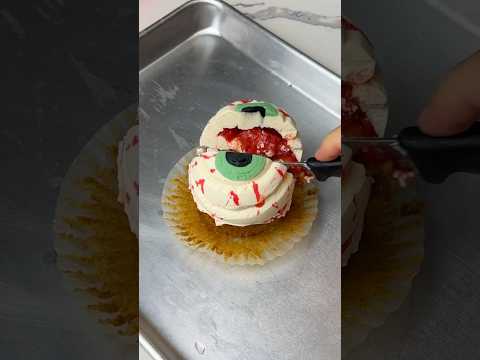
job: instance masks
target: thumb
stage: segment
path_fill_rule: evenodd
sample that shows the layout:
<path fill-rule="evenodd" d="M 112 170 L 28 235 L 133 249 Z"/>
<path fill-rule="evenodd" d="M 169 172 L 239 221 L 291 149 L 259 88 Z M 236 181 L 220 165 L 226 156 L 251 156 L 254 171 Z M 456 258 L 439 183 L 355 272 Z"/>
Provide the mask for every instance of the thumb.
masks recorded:
<path fill-rule="evenodd" d="M 435 93 L 430 101 L 421 114 L 418 121 L 420 129 L 427 134 L 434 136 L 445 136 L 452 135 L 463 132 L 471 126 L 477 119 L 480 114 L 480 52 L 477 53 L 456 67 L 447 77 Z"/>
<path fill-rule="evenodd" d="M 338 127 L 332 131 L 325 137 L 315 155 L 315 158 L 320 161 L 329 161 L 333 160 L 338 157 L 341 153 L 341 127 Z"/>

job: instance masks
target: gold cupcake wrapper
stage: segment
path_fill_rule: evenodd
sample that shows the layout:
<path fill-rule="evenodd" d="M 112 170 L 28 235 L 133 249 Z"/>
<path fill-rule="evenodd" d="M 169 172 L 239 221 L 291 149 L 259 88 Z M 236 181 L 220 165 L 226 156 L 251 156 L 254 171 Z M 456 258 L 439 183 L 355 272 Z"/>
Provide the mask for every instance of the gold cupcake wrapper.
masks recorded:
<path fill-rule="evenodd" d="M 418 272 L 423 258 L 423 204 L 416 199 L 415 184 L 406 189 L 399 188 L 397 181 L 385 176 L 375 179 L 369 204 L 366 212 L 364 229 L 358 252 L 351 257 L 347 266 L 342 269 L 342 358 L 344 358 L 366 339 L 371 330 L 382 325 L 390 314 L 398 310 L 409 294 L 413 279 Z"/>
<path fill-rule="evenodd" d="M 316 186 L 312 184 L 296 185 L 293 195 L 291 207 L 286 216 L 271 223 L 241 227 L 228 225 L 216 226 L 212 218 L 198 210 L 188 186 L 188 165 L 195 155 L 194 149 L 181 158 L 168 174 L 162 196 L 164 219 L 176 236 L 189 246 L 211 255 L 215 258 L 232 265 L 261 265 L 287 253 L 295 244 L 303 239 L 309 232 L 317 214 L 318 199 Z"/>
<path fill-rule="evenodd" d="M 117 200 L 117 179 L 116 158 L 118 141 L 123 137 L 128 129 L 137 122 L 136 106 L 121 113 L 97 132 L 73 162 L 62 183 L 56 209 L 54 230 L 56 235 L 55 246 L 58 256 L 58 266 L 66 276 L 66 285 L 80 298 L 80 303 L 97 317 L 100 323 L 107 324 L 117 332 L 126 335 L 136 335 L 138 331 L 138 241 L 135 235 L 130 231 L 128 219 L 121 204 Z"/>

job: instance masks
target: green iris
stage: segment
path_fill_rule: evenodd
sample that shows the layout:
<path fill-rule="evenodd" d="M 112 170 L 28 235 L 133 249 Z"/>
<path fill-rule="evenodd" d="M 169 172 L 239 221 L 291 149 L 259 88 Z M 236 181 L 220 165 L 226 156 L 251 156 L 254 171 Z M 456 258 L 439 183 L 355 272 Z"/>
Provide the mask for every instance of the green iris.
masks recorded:
<path fill-rule="evenodd" d="M 224 151 L 220 151 L 216 156 L 215 161 L 215 168 L 226 178 L 235 181 L 247 181 L 256 177 L 264 169 L 266 162 L 266 158 L 262 156 Z"/>
<path fill-rule="evenodd" d="M 255 103 L 237 104 L 235 107 L 235 111 L 240 112 L 254 112 L 258 109 L 262 114 L 262 116 L 276 116 L 278 115 L 278 111 L 275 105 L 267 102 L 253 102 Z"/>

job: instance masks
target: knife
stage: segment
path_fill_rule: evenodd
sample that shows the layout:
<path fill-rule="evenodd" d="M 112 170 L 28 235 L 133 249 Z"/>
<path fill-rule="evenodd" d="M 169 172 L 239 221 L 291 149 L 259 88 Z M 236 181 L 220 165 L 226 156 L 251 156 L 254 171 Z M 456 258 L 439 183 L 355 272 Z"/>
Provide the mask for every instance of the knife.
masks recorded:
<path fill-rule="evenodd" d="M 312 157 L 308 158 L 305 162 L 287 162 L 279 160 L 282 163 L 288 167 L 301 167 L 305 169 L 309 172 L 313 174 L 318 181 L 324 181 L 331 177 L 340 177 L 342 170 L 342 164 L 341 155 L 334 160 L 330 161 L 320 161 Z M 196 148 L 197 155 L 200 155 L 210 149 L 209 147 L 201 146 Z M 229 153 L 234 153 L 238 155 L 241 155 L 246 153 L 244 153 L 232 150 L 228 150 Z M 251 156 L 252 154 L 245 154 L 247 155 Z"/>
<path fill-rule="evenodd" d="M 462 133 L 457 135 L 440 137 L 435 137 L 424 134 L 418 127 L 408 127 L 402 130 L 397 136 L 390 138 L 356 138 L 352 137 L 342 138 L 342 143 L 347 145 L 372 146 L 387 146 L 410 159 L 415 166 L 418 175 L 428 182 L 434 184 L 442 183 L 449 175 L 460 172 L 465 173 L 480 174 L 480 123 L 476 122 L 469 129 Z"/>
<path fill-rule="evenodd" d="M 426 181 L 435 184 L 441 183 L 452 173 L 460 172 L 480 174 L 480 123 L 477 122 L 466 131 L 457 135 L 445 137 L 435 137 L 424 134 L 418 127 L 408 127 L 400 131 L 399 135 L 389 138 L 353 137 L 342 137 L 342 144 L 360 146 L 364 153 L 370 147 L 377 149 L 382 146 L 393 150 L 392 154 L 397 154 L 397 157 L 410 159 L 415 166 L 418 174 Z M 311 156 L 304 162 L 281 162 L 288 166 L 300 166 L 310 171 L 320 182 L 332 177 L 340 177 L 342 173 L 342 160 L 341 156 L 331 161 L 320 161 Z M 204 152 L 207 148 L 201 147 L 196 150 Z"/>

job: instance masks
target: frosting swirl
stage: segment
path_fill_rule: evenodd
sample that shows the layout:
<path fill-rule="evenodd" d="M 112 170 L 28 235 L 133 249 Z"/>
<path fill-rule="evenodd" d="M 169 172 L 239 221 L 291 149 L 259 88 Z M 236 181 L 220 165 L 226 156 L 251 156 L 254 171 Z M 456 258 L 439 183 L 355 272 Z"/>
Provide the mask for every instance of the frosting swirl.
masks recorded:
<path fill-rule="evenodd" d="M 237 226 L 244 226 L 268 223 L 278 218 L 283 217 L 290 207 L 295 181 L 293 175 L 287 172 L 286 166 L 281 163 L 265 158 L 263 162 L 263 168 L 251 178 L 242 178 L 242 180 L 234 180 L 230 177 L 224 176 L 218 166 L 218 157 L 225 156 L 224 152 L 215 150 L 210 150 L 192 159 L 189 165 L 189 187 L 199 210 L 211 216 L 217 225 L 227 224 Z M 230 170 L 234 171 L 234 164 Z"/>

